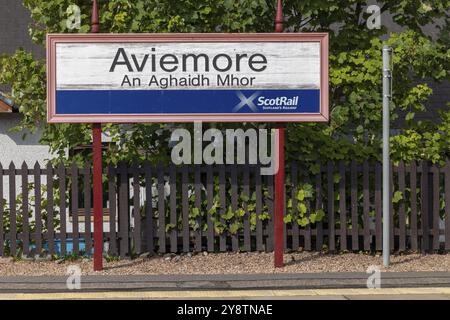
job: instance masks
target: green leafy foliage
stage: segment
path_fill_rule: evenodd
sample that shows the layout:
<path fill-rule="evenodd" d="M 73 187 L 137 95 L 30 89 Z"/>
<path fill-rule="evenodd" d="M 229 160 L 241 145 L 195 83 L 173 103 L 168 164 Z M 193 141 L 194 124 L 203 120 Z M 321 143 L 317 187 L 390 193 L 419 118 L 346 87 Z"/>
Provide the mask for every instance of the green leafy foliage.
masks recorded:
<path fill-rule="evenodd" d="M 11 208 L 13 207 L 16 213 L 15 218 L 16 234 L 22 234 L 24 231 L 24 221 L 25 217 L 28 217 L 28 228 L 29 234 L 35 233 L 37 221 L 34 217 L 33 212 L 35 212 L 36 206 L 36 202 L 35 187 L 34 183 L 29 183 L 26 190 L 28 198 L 27 205 L 25 207 L 24 198 L 24 193 L 19 193 L 14 199 L 14 203 L 9 202 L 5 199 L 1 199 L 1 204 L 3 208 L 2 220 L 3 224 L 3 231 L 6 235 L 11 232 Z M 40 207 L 40 212 L 41 216 L 40 227 L 43 233 L 48 233 L 49 221 L 47 189 L 47 185 L 42 185 L 40 197 L 41 198 Z M 59 207 L 55 206 L 52 209 L 52 224 L 53 230 L 59 230 L 60 226 L 60 211 Z M 60 196 L 59 189 L 55 188 L 53 190 L 53 198 L 58 204 L 60 201 Z M 6 254 L 10 255 L 10 242 L 9 240 L 4 243 Z M 17 247 L 16 255 L 20 258 L 22 247 L 21 243 Z M 31 240 L 31 244 L 34 244 L 35 240 Z M 66 196 L 68 196 L 70 192 L 66 192 Z"/>
<path fill-rule="evenodd" d="M 293 205 L 293 199 L 288 199 L 286 207 L 287 208 L 285 217 L 284 218 L 284 222 L 287 224 L 291 223 L 295 221 L 299 226 L 304 227 L 309 224 L 313 224 L 321 221 L 325 217 L 325 213 L 322 209 L 314 210 L 308 208 L 308 203 L 314 200 L 314 194 L 313 187 L 310 183 L 306 183 L 299 186 L 295 196 L 296 205 Z"/>
<path fill-rule="evenodd" d="M 403 195 L 401 191 L 395 191 L 393 195 L 392 201 L 393 203 L 397 203 L 401 200 L 403 199 Z"/>
<path fill-rule="evenodd" d="M 330 32 L 330 102 L 331 120 L 329 124 L 307 123 L 287 124 L 286 159 L 299 161 L 314 174 L 319 171 L 319 161 L 379 160 L 381 156 L 381 70 L 381 48 L 385 43 L 394 47 L 394 82 L 391 115 L 393 121 L 404 121 L 404 128 L 391 138 L 391 154 L 394 161 L 430 160 L 434 163 L 442 163 L 450 154 L 450 113 L 444 104 L 439 118 L 432 122 L 417 120 L 425 111 L 431 92 L 430 81 L 449 81 L 450 64 L 450 34 L 448 10 L 450 1 L 415 0 L 379 1 L 382 13 L 390 13 L 396 23 L 405 28 L 402 32 L 388 34 L 385 27 L 370 30 L 365 24 L 369 15 L 365 10 L 367 1 L 353 0 L 304 0 L 284 0 L 285 30 L 289 32 Z M 276 1 L 254 0 L 193 0 L 173 1 L 143 0 L 99 0 L 100 32 L 126 33 L 157 32 L 273 32 Z M 46 124 L 46 78 L 45 61 L 36 59 L 28 52 L 19 49 L 14 55 L 0 57 L 0 84 L 7 84 L 11 89 L 9 95 L 20 109 L 23 119 L 17 130 L 34 133 L 40 127 L 43 131 L 41 143 L 48 145 L 56 157 L 55 161 L 83 163 L 92 156 L 88 149 L 68 159 L 65 150 L 91 143 L 91 126 L 86 124 Z M 113 142 L 105 152 L 103 157 L 105 164 L 116 164 L 120 161 L 137 162 L 149 160 L 153 163 L 169 161 L 168 139 L 175 124 L 145 124 L 121 125 L 105 124 L 103 129 Z M 90 32 L 91 1 L 55 0 L 22 0 L 31 13 L 33 22 L 30 26 L 30 35 L 35 42 L 44 46 L 46 33 Z M 215 231 L 220 233 L 228 228 L 239 229 L 245 202 L 251 218 L 252 229 L 259 218 L 264 221 L 270 218 L 265 204 L 261 214 L 255 214 L 255 199 L 243 197 L 239 201 L 239 209 L 222 208 L 218 197 L 209 211 L 195 208 L 194 200 L 190 198 L 190 223 L 193 228 L 204 228 L 197 225 L 196 218 L 207 213 L 213 216 Z M 305 216 L 307 200 L 313 192 L 305 184 L 297 195 L 297 208 L 291 208 L 284 220 L 289 223 L 295 220 L 302 226 L 319 221 L 324 214 L 319 211 L 310 213 L 309 218 Z M 81 8 L 81 29 L 69 30 L 66 23 L 72 11 L 66 9 L 75 3 Z M 435 39 L 431 39 L 423 33 L 423 26 L 440 21 Z M 218 124 L 211 124 L 222 129 L 243 124 Z M 192 130 L 192 124 L 183 124 L 185 128 Z M 263 190 L 264 197 L 268 197 L 267 190 Z M 334 175 L 335 184 L 340 176 Z"/>

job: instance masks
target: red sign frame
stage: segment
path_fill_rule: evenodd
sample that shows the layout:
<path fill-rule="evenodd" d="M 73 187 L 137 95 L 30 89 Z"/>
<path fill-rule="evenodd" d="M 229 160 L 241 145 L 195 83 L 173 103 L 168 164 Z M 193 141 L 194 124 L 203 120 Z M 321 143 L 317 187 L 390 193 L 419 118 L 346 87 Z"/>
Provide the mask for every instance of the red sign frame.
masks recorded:
<path fill-rule="evenodd" d="M 328 66 L 329 38 L 328 33 L 269 33 L 253 34 L 191 33 L 187 34 L 173 33 L 162 33 L 158 34 L 47 34 L 47 101 L 48 105 L 47 119 L 49 123 L 132 123 L 141 122 L 191 122 L 195 121 L 214 122 L 240 122 L 244 121 L 255 122 L 327 122 L 329 118 L 329 91 Z M 62 43 L 119 43 L 148 42 L 159 43 L 206 42 L 320 42 L 320 63 L 321 67 L 320 74 L 320 113 L 285 114 L 265 114 L 261 113 L 253 114 L 228 113 L 224 114 L 186 114 L 182 113 L 172 114 L 103 114 L 57 115 L 56 110 L 56 43 Z"/>

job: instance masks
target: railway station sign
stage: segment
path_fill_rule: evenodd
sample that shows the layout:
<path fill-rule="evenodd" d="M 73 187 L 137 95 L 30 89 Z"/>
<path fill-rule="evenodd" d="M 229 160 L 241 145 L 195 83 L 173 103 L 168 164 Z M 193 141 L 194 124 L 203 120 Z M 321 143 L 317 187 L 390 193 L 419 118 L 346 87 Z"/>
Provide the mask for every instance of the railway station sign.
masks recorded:
<path fill-rule="evenodd" d="M 48 109 L 48 122 L 119 123 L 152 122 L 190 122 L 197 121 L 220 122 L 297 122 L 328 121 L 328 33 L 268 33 L 264 34 L 51 34 L 47 35 Z"/>

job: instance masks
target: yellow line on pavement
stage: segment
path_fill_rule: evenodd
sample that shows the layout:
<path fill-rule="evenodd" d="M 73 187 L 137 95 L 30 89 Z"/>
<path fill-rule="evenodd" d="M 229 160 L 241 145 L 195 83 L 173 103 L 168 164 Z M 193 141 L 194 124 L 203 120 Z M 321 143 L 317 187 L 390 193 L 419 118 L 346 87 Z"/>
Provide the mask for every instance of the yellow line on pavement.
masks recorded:
<path fill-rule="evenodd" d="M 370 295 L 400 295 L 431 294 L 450 295 L 450 288 L 439 288 L 391 288 L 369 289 L 321 289 L 299 290 L 231 290 L 221 291 L 217 290 L 191 291 L 149 291 L 137 292 L 133 291 L 113 292 L 81 292 L 73 291 L 54 293 L 4 293 L 0 294 L 0 300 L 31 300 L 86 299 L 173 299 L 218 298 L 254 298 L 275 297 L 310 296 L 319 298 L 323 296 L 347 296 Z"/>

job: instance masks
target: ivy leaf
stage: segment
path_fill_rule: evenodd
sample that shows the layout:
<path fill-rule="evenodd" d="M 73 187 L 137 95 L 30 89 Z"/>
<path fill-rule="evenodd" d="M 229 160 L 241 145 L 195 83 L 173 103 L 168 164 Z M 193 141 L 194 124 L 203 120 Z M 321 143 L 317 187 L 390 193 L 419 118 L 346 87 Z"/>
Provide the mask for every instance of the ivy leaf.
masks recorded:
<path fill-rule="evenodd" d="M 405 120 L 408 121 L 409 121 L 413 120 L 415 116 L 415 112 L 408 112 L 405 117 Z"/>
<path fill-rule="evenodd" d="M 231 234 L 235 234 L 243 227 L 242 223 L 238 222 L 234 222 L 236 223 L 231 224 L 229 229 Z"/>
<path fill-rule="evenodd" d="M 249 198 L 246 194 L 242 193 L 241 192 L 240 196 L 239 196 L 242 201 L 247 202 L 249 201 Z"/>
<path fill-rule="evenodd" d="M 169 224 L 171 223 L 167 224 L 166 225 L 166 229 L 165 227 L 166 232 L 167 232 L 175 228 L 177 226 L 174 224 Z"/>
<path fill-rule="evenodd" d="M 298 209 L 300 216 L 302 216 L 307 212 L 307 208 L 305 204 L 302 202 L 303 203 L 298 203 Z"/>
<path fill-rule="evenodd" d="M 244 209 L 240 208 L 236 211 L 237 216 L 239 217 L 243 217 L 245 214 L 245 213 Z"/>
<path fill-rule="evenodd" d="M 221 216 L 226 220 L 230 220 L 234 217 L 234 213 L 231 207 L 232 206 L 229 206 L 226 212 L 227 213 Z"/>
<path fill-rule="evenodd" d="M 195 218 L 199 216 L 200 214 L 199 208 L 197 208 L 195 207 L 191 209 L 191 212 L 190 217 Z"/>
<path fill-rule="evenodd" d="M 292 221 L 292 215 L 288 214 L 289 215 L 286 215 L 283 219 L 285 223 L 291 223 Z"/>
<path fill-rule="evenodd" d="M 288 200 L 286 205 L 288 209 L 291 209 L 292 207 L 292 199 L 288 199 Z"/>
<path fill-rule="evenodd" d="M 403 199 L 403 193 L 400 191 L 395 191 L 393 197 L 392 196 L 392 201 L 393 203 L 397 203 L 401 200 Z"/>
<path fill-rule="evenodd" d="M 302 219 L 297 219 L 297 222 L 299 226 L 304 227 L 308 225 L 309 224 L 309 220 L 306 218 L 300 218 Z"/>
<path fill-rule="evenodd" d="M 322 221 L 325 216 L 325 212 L 321 209 L 317 210 L 309 216 L 311 223 L 314 223 Z"/>

